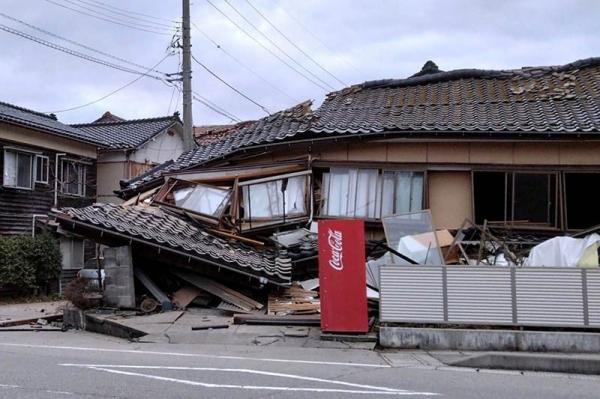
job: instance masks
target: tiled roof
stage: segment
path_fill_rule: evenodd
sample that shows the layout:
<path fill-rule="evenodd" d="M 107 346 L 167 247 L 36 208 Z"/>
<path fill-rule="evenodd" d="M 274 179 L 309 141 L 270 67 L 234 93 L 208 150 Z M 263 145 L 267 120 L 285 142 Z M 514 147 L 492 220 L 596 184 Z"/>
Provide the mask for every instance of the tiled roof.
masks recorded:
<path fill-rule="evenodd" d="M 254 122 L 242 122 L 236 125 L 239 129 L 227 135 L 221 140 L 215 141 L 182 154 L 176 161 L 163 168 L 157 169 L 155 173 L 150 174 L 146 173 L 142 176 L 138 176 L 125 183 L 129 188 L 136 187 L 160 177 L 164 173 L 180 170 L 196 164 L 230 154 L 234 151 L 252 145 L 279 141 L 295 135 L 300 131 L 308 129 L 312 113 L 310 108 L 311 102 L 304 102 L 292 108 L 274 114 Z"/>
<path fill-rule="evenodd" d="M 99 138 L 106 148 L 113 149 L 134 149 L 139 147 L 155 136 L 181 120 L 176 115 L 165 117 L 131 120 L 112 122 L 104 122 L 84 124 L 76 124 L 71 126 L 89 135 Z"/>
<path fill-rule="evenodd" d="M 115 122 L 121 122 L 126 120 L 122 118 L 115 115 L 108 111 L 106 111 L 101 117 L 94 121 L 92 122 L 94 123 Z"/>
<path fill-rule="evenodd" d="M 184 154 L 161 172 L 130 180 L 123 186 L 131 189 L 160 177 L 161 173 L 187 168 L 232 154 L 246 147 L 280 141 L 332 135 L 373 134 L 383 133 L 420 135 L 441 134 L 470 135 L 468 134 L 539 135 L 582 133 L 600 134 L 600 58 L 590 58 L 561 66 L 539 67 L 526 67 L 515 70 L 489 70 L 467 69 L 445 72 L 438 69 L 434 62 L 428 61 L 421 71 L 408 78 L 372 81 L 352 86 L 329 94 L 317 111 L 311 112 L 309 103 L 305 103 L 236 129 L 221 139 Z"/>
<path fill-rule="evenodd" d="M 226 125 L 212 125 L 194 126 L 194 134 L 197 145 L 203 146 L 222 139 L 227 135 L 235 131 L 239 128 L 238 124 L 230 124 Z M 252 123 L 250 122 L 241 122 L 244 123 Z"/>
<path fill-rule="evenodd" d="M 101 144 L 100 138 L 92 134 L 84 132 L 58 121 L 54 115 L 50 115 L 20 107 L 11 104 L 0 102 L 0 121 L 18 125 L 46 132 L 71 139 L 97 145 Z"/>
<path fill-rule="evenodd" d="M 437 72 L 433 69 L 426 73 L 405 79 L 367 82 L 329 94 L 322 106 L 315 113 L 316 117 L 311 125 L 311 132 L 340 134 L 355 133 L 374 133 L 388 131 L 437 132 L 532 132 L 547 133 L 600 132 L 600 58 L 592 58 L 557 67 L 534 67 L 503 71 L 461 70 L 446 72 Z"/>
<path fill-rule="evenodd" d="M 202 261 L 206 261 L 207 267 L 221 267 L 258 278 L 263 278 L 275 284 L 288 284 L 291 280 L 291 259 L 285 255 L 279 256 L 278 251 L 259 250 L 234 240 L 228 241 L 213 235 L 183 219 L 155 207 L 130 206 L 126 207 L 113 204 L 96 204 L 82 208 L 63 208 L 57 216 L 57 220 L 69 226 L 82 222 L 88 227 L 97 227 L 130 238 L 144 242 L 169 247 Z"/>

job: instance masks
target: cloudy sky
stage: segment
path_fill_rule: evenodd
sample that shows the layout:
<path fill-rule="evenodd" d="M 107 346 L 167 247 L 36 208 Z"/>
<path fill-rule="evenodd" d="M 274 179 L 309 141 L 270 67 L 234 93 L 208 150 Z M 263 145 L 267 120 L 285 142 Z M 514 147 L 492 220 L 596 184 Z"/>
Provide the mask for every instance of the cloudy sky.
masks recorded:
<path fill-rule="evenodd" d="M 250 99 L 243 98 L 193 61 L 193 88 L 197 94 L 239 120 L 255 119 L 266 115 L 261 106 L 273 112 L 311 98 L 319 105 L 327 92 L 368 80 L 405 77 L 417 72 L 429 58 L 444 70 L 467 68 L 501 69 L 540 65 L 555 65 L 600 55 L 599 24 L 600 0 L 563 1 L 541 0 L 490 1 L 464 0 L 209 0 L 192 0 L 192 20 L 198 29 L 192 29 L 193 53 L 196 59 Z M 153 75 L 159 78 L 179 70 L 179 53 L 170 47 L 176 23 L 181 17 L 181 0 L 0 0 L 0 29 L 13 29 L 11 33 L 0 30 L 0 100 L 45 112 L 58 111 L 93 104 L 57 114 L 60 120 L 67 123 L 90 122 L 107 110 L 126 119 L 168 115 L 181 108 L 181 97 L 171 83 L 141 76 L 130 72 L 144 73 L 162 60 Z M 226 123 L 230 120 L 195 100 L 194 105 L 194 125 Z M 32 36 L 125 69 L 130 73 L 87 61 L 32 41 Z M 97 101 L 127 84 L 131 84 L 102 100 Z M 14 33 L 30 35 L 28 40 Z M 65 41 L 47 32 L 72 41 Z"/>

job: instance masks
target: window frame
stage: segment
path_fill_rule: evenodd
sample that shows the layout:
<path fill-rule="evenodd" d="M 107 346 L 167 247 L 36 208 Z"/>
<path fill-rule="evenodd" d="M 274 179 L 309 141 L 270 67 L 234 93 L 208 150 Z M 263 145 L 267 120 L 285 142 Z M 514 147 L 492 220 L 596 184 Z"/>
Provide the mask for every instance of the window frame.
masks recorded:
<path fill-rule="evenodd" d="M 49 156 L 38 154 L 35 155 L 34 168 L 35 170 L 34 183 L 49 184 L 49 164 L 50 160 Z M 45 172 L 45 180 L 41 179 L 38 179 L 38 161 L 42 160 L 42 167 L 43 169 L 41 171 L 43 175 Z M 45 160 L 45 168 L 43 168 L 43 163 Z"/>
<path fill-rule="evenodd" d="M 287 214 L 284 206 L 283 213 L 281 216 L 265 217 L 261 216 L 253 218 L 250 204 L 244 204 L 244 206 L 248 206 L 248 208 L 241 219 L 243 223 L 248 223 L 251 227 L 252 223 L 257 223 L 277 221 L 281 220 L 286 222 L 292 220 L 300 219 L 308 217 L 310 210 L 311 192 L 312 183 L 311 185 L 312 174 L 312 170 L 303 170 L 305 171 L 294 172 L 281 175 L 276 175 L 264 178 L 243 181 L 238 183 L 238 188 L 240 191 L 240 197 L 243 203 L 245 198 L 244 189 L 248 191 L 247 195 L 250 203 L 250 198 L 252 193 L 251 186 L 265 184 L 271 182 L 276 182 L 280 180 L 289 179 L 297 177 L 305 177 L 304 188 L 304 213 L 299 213 Z"/>
<path fill-rule="evenodd" d="M 377 176 L 375 202 L 375 210 L 374 208 L 375 217 L 363 217 L 356 214 L 355 208 L 353 214 L 341 215 L 330 215 L 326 213 L 326 204 L 329 199 L 329 192 L 326 196 L 321 191 L 321 202 L 319 205 L 319 211 L 318 218 L 343 219 L 356 218 L 368 221 L 377 222 L 381 222 L 384 217 L 394 215 L 392 214 L 383 216 L 383 201 L 384 179 L 385 173 L 391 173 L 395 175 L 399 173 L 411 173 L 410 193 L 411 203 L 413 198 L 413 183 L 416 175 L 420 175 L 422 180 L 420 193 L 421 199 L 421 204 L 419 210 L 411 210 L 410 212 L 420 211 L 426 209 L 426 203 L 427 171 L 420 168 L 410 168 L 400 167 L 396 168 L 388 166 L 356 165 L 343 164 L 339 165 L 322 166 L 323 172 L 321 176 L 321 190 L 325 188 L 323 175 L 327 174 L 331 175 L 331 169 L 334 168 L 352 169 L 356 170 L 357 178 L 360 170 L 377 170 Z M 397 181 L 395 176 L 393 190 L 394 194 L 392 207 L 396 211 L 396 205 Z M 356 208 L 356 202 L 353 206 Z"/>
<path fill-rule="evenodd" d="M 77 197 L 85 197 L 86 195 L 87 169 L 88 163 L 80 160 L 68 158 L 62 158 L 60 166 L 60 191 L 62 195 Z M 65 191 L 65 187 L 74 183 L 65 183 L 64 179 L 65 167 L 67 163 L 75 164 L 79 168 L 81 168 L 81 175 L 78 177 L 82 180 L 77 183 L 78 191 L 79 192 L 75 193 Z"/>
<path fill-rule="evenodd" d="M 37 152 L 13 147 L 3 147 L 3 167 L 2 186 L 8 188 L 26 190 L 33 191 L 35 188 L 35 159 L 38 153 Z M 18 161 L 19 155 L 25 155 L 30 157 L 30 186 L 19 186 L 18 183 L 19 179 L 18 170 Z M 4 175 L 6 172 L 6 166 L 7 152 L 14 153 L 15 155 L 15 159 L 14 178 L 15 184 L 11 185 L 7 184 Z"/>
<path fill-rule="evenodd" d="M 475 194 L 475 173 L 502 173 L 504 176 L 504 220 L 500 221 L 492 221 L 513 228 L 517 228 L 551 230 L 560 230 L 563 224 L 561 216 L 563 212 L 564 201 L 563 197 L 564 193 L 562 188 L 563 172 L 556 170 L 500 169 L 472 169 L 471 174 L 472 212 L 473 220 L 477 221 Z M 554 223 L 534 222 L 521 222 L 515 219 L 515 199 L 517 175 L 544 175 L 548 176 L 548 204 L 553 203 Z M 551 193 L 551 178 L 554 177 L 554 193 Z M 550 213 L 550 209 L 547 209 L 547 218 L 551 221 Z"/>

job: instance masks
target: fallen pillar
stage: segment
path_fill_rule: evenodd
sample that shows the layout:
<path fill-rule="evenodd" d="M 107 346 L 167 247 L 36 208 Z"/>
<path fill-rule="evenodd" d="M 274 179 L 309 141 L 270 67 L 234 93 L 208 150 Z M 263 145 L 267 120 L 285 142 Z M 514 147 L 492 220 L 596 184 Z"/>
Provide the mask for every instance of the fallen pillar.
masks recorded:
<path fill-rule="evenodd" d="M 148 277 L 146 273 L 141 270 L 142 269 L 135 267 L 134 272 L 135 278 L 137 278 L 157 301 L 159 302 L 161 306 L 163 311 L 170 311 L 174 308 L 170 300 L 164 292 Z"/>

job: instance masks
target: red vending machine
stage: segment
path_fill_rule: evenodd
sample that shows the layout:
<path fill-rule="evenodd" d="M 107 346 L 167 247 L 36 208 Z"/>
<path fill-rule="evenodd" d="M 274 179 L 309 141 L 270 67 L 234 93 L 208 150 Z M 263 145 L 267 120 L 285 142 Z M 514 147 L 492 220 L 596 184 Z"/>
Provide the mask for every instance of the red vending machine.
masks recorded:
<path fill-rule="evenodd" d="M 318 222 L 319 279 L 320 283 L 321 318 L 321 330 L 325 332 L 368 332 L 368 318 L 366 288 L 364 225 L 363 220 L 323 220 Z"/>

